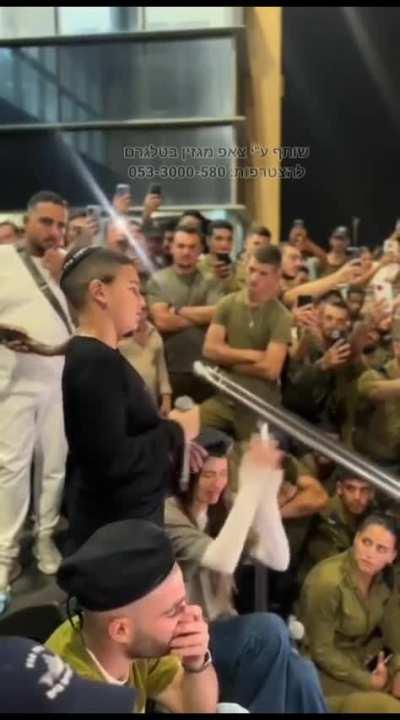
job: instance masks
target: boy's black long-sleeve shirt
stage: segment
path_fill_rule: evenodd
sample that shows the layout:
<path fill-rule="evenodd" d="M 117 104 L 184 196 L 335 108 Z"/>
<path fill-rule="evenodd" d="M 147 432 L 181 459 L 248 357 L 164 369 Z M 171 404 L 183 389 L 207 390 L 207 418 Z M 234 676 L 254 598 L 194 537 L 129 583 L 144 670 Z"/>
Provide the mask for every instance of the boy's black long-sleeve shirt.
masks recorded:
<path fill-rule="evenodd" d="M 68 512 L 72 538 L 76 545 L 80 544 L 99 527 L 110 522 L 132 517 L 162 522 L 164 500 L 168 491 L 169 473 L 180 465 L 184 442 L 183 430 L 174 422 L 161 419 L 154 403 L 142 379 L 118 351 L 93 338 L 76 337 L 71 340 L 67 351 L 63 379 L 63 397 L 65 426 L 69 449 L 66 480 Z"/>

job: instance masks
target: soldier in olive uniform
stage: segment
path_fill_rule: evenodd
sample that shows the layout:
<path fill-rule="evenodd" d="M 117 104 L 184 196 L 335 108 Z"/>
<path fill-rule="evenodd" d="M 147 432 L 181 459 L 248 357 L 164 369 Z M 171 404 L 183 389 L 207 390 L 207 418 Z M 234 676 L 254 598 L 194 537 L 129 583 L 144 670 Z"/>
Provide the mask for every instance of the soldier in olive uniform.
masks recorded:
<path fill-rule="evenodd" d="M 306 547 L 301 569 L 301 580 L 305 576 L 312 566 L 324 559 L 338 554 L 350 548 L 353 542 L 361 517 L 370 510 L 376 493 L 369 483 L 361 479 L 350 476 L 348 472 L 343 470 L 336 486 L 336 494 L 330 499 L 326 508 L 315 517 L 314 522 L 307 539 Z"/>
<path fill-rule="evenodd" d="M 367 369 L 358 380 L 358 390 L 360 398 L 356 416 L 356 428 L 354 432 L 354 445 L 356 450 L 365 454 L 375 461 L 397 471 L 400 466 L 400 335 L 399 328 L 393 327 L 393 345 L 394 359 L 378 369 Z"/>
<path fill-rule="evenodd" d="M 299 605 L 299 616 L 306 628 L 305 649 L 319 669 L 323 689 L 331 710 L 343 709 L 342 697 L 357 693 L 358 701 L 364 702 L 362 694 L 372 692 L 375 701 L 377 692 L 379 709 L 383 712 L 400 712 L 400 646 L 399 596 L 391 591 L 390 582 L 385 576 L 396 558 L 398 546 L 398 525 L 388 516 L 371 515 L 363 521 L 357 533 L 352 547 L 343 553 L 323 561 L 314 567 L 307 577 L 302 590 Z"/>

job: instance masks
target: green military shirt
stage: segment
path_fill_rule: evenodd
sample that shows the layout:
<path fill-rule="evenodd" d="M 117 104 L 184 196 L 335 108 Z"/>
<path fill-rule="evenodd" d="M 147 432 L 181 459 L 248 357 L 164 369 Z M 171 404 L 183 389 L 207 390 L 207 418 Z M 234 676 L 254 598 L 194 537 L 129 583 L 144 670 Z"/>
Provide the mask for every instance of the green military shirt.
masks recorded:
<path fill-rule="evenodd" d="M 313 453 L 311 452 L 302 455 L 298 461 L 299 471 L 301 475 L 308 475 L 312 477 L 317 478 L 324 488 L 327 493 L 331 495 L 335 493 L 337 480 L 340 475 L 340 471 L 337 466 L 333 463 L 322 465 L 318 464 Z"/>
<path fill-rule="evenodd" d="M 379 343 L 372 353 L 364 354 L 368 367 L 373 368 L 378 370 L 389 362 L 393 359 L 393 354 L 392 343 L 385 341 L 382 338 Z"/>
<path fill-rule="evenodd" d="M 329 500 L 327 508 L 318 514 L 315 518 L 312 530 L 308 539 L 306 553 L 311 566 L 327 558 L 338 554 L 345 551 L 352 545 L 356 531 L 358 522 L 358 518 L 347 511 L 340 496 L 336 495 Z"/>
<path fill-rule="evenodd" d="M 147 699 L 156 699 L 173 681 L 181 666 L 179 658 L 171 656 L 167 656 L 160 658 L 151 658 L 133 660 L 126 686 L 136 689 L 138 698 L 135 712 L 144 713 Z M 49 649 L 68 663 L 79 676 L 92 681 L 103 682 L 107 681 L 100 668 L 91 655 L 84 644 L 80 630 L 72 627 L 71 622 L 67 619 L 50 637 L 45 644 Z M 78 618 L 74 617 L 74 625 L 78 624 Z"/>
<path fill-rule="evenodd" d="M 313 515 L 295 518 L 286 518 L 283 522 L 289 543 L 291 555 L 291 566 L 295 567 L 300 561 L 305 541 L 310 529 Z M 303 472 L 299 462 L 294 456 L 287 454 L 284 459 L 283 463 L 284 477 L 284 481 L 296 486 L 301 475 L 311 475 L 307 472 Z"/>
<path fill-rule="evenodd" d="M 190 275 L 178 275 L 173 267 L 168 267 L 153 274 L 147 285 L 147 297 L 150 307 L 156 303 L 165 303 L 178 309 L 187 306 L 201 306 L 214 305 L 217 299 L 215 292 L 215 285 L 196 270 Z M 163 334 L 168 370 L 175 373 L 192 372 L 193 363 L 201 358 L 206 328 L 194 326 L 177 332 Z"/>
<path fill-rule="evenodd" d="M 283 391 L 283 403 L 287 409 L 299 415 L 313 423 L 323 410 L 334 390 L 335 376 L 333 371 L 321 369 L 316 363 L 322 358 L 325 352 L 310 333 L 307 333 L 308 339 L 308 346 L 307 357 L 303 360 L 289 359 Z"/>
<path fill-rule="evenodd" d="M 358 381 L 359 401 L 356 416 L 356 428 L 354 434 L 354 443 L 357 450 L 366 454 L 378 461 L 400 462 L 400 397 L 394 397 L 383 402 L 375 403 L 370 400 L 369 395 L 377 381 L 399 379 L 399 369 L 396 361 L 392 360 L 379 370 L 369 369 L 362 374 Z"/>
<path fill-rule="evenodd" d="M 289 345 L 291 338 L 291 330 L 292 318 L 290 313 L 276 298 L 262 304 L 255 308 L 249 308 L 247 290 L 242 290 L 224 297 L 218 304 L 212 322 L 223 326 L 226 330 L 226 341 L 231 348 L 265 351 L 269 343 L 274 342 Z M 237 372 L 234 367 L 225 370 L 235 382 L 266 401 L 276 404 L 280 403 L 280 387 L 278 383 L 262 378 L 249 377 Z"/>
<path fill-rule="evenodd" d="M 221 279 L 216 276 L 214 270 L 213 259 L 211 254 L 206 254 L 200 258 L 197 264 L 197 268 L 207 280 L 215 286 L 215 290 L 219 295 L 221 297 L 229 293 L 234 292 L 239 289 L 236 280 L 236 266 L 233 262 L 230 267 L 231 271 L 230 275 L 227 278 Z"/>
<path fill-rule="evenodd" d="M 344 692 L 349 692 L 353 688 L 371 690 L 370 673 L 365 665 L 367 661 L 384 647 L 388 647 L 395 655 L 388 666 L 391 673 L 400 670 L 400 634 L 396 607 L 390 608 L 391 591 L 380 575 L 376 577 L 366 598 L 359 592 L 356 582 L 356 566 L 352 548 L 345 552 L 322 561 L 315 566 L 308 575 L 304 583 L 299 601 L 298 614 L 306 629 L 305 646 L 311 658 L 320 670 L 323 689 L 326 695 L 339 695 L 342 682 Z M 378 627 L 382 631 L 383 637 L 371 637 Z"/>

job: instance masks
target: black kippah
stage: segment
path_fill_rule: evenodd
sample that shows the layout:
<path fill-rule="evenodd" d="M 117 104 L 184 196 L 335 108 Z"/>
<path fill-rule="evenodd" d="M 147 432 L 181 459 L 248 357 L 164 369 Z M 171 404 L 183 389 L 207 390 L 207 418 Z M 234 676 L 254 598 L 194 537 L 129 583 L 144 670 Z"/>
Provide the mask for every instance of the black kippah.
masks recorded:
<path fill-rule="evenodd" d="M 205 427 L 199 435 L 195 439 L 195 443 L 203 447 L 208 452 L 209 456 L 216 457 L 225 457 L 231 449 L 233 445 L 233 439 L 225 433 L 217 429 L 210 427 Z"/>
<path fill-rule="evenodd" d="M 70 596 L 75 596 L 84 609 L 100 612 L 119 608 L 143 597 L 159 586 L 172 570 L 175 560 L 171 543 L 165 531 L 156 525 L 147 521 L 131 519 L 106 525 L 95 532 L 78 551 L 64 560 L 58 572 L 57 579 L 59 586 Z"/>
<path fill-rule="evenodd" d="M 80 248 L 64 261 L 60 282 L 62 282 L 69 273 L 79 265 L 81 261 L 89 255 L 93 254 L 98 248 L 94 246 L 85 246 L 87 247 Z"/>

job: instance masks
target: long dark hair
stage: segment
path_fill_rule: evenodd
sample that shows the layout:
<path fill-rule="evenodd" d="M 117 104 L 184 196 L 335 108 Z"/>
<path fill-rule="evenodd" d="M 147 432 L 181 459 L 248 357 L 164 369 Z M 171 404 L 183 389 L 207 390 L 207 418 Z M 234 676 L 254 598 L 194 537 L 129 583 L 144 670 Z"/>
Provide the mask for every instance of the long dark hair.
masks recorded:
<path fill-rule="evenodd" d="M 207 533 L 214 538 L 218 535 L 227 517 L 228 513 L 233 501 L 228 486 L 227 486 L 222 493 L 217 503 L 208 507 L 208 516 Z M 187 487 L 184 489 L 180 486 L 177 478 L 173 481 L 172 494 L 179 503 L 182 510 L 192 523 L 196 524 L 196 519 L 192 516 L 190 508 L 193 501 L 196 488 L 203 470 L 198 473 L 190 473 Z M 207 458 L 205 462 L 212 458 L 226 458 L 229 471 L 229 466 L 228 457 L 225 452 L 221 454 L 216 451 L 212 451 Z"/>

